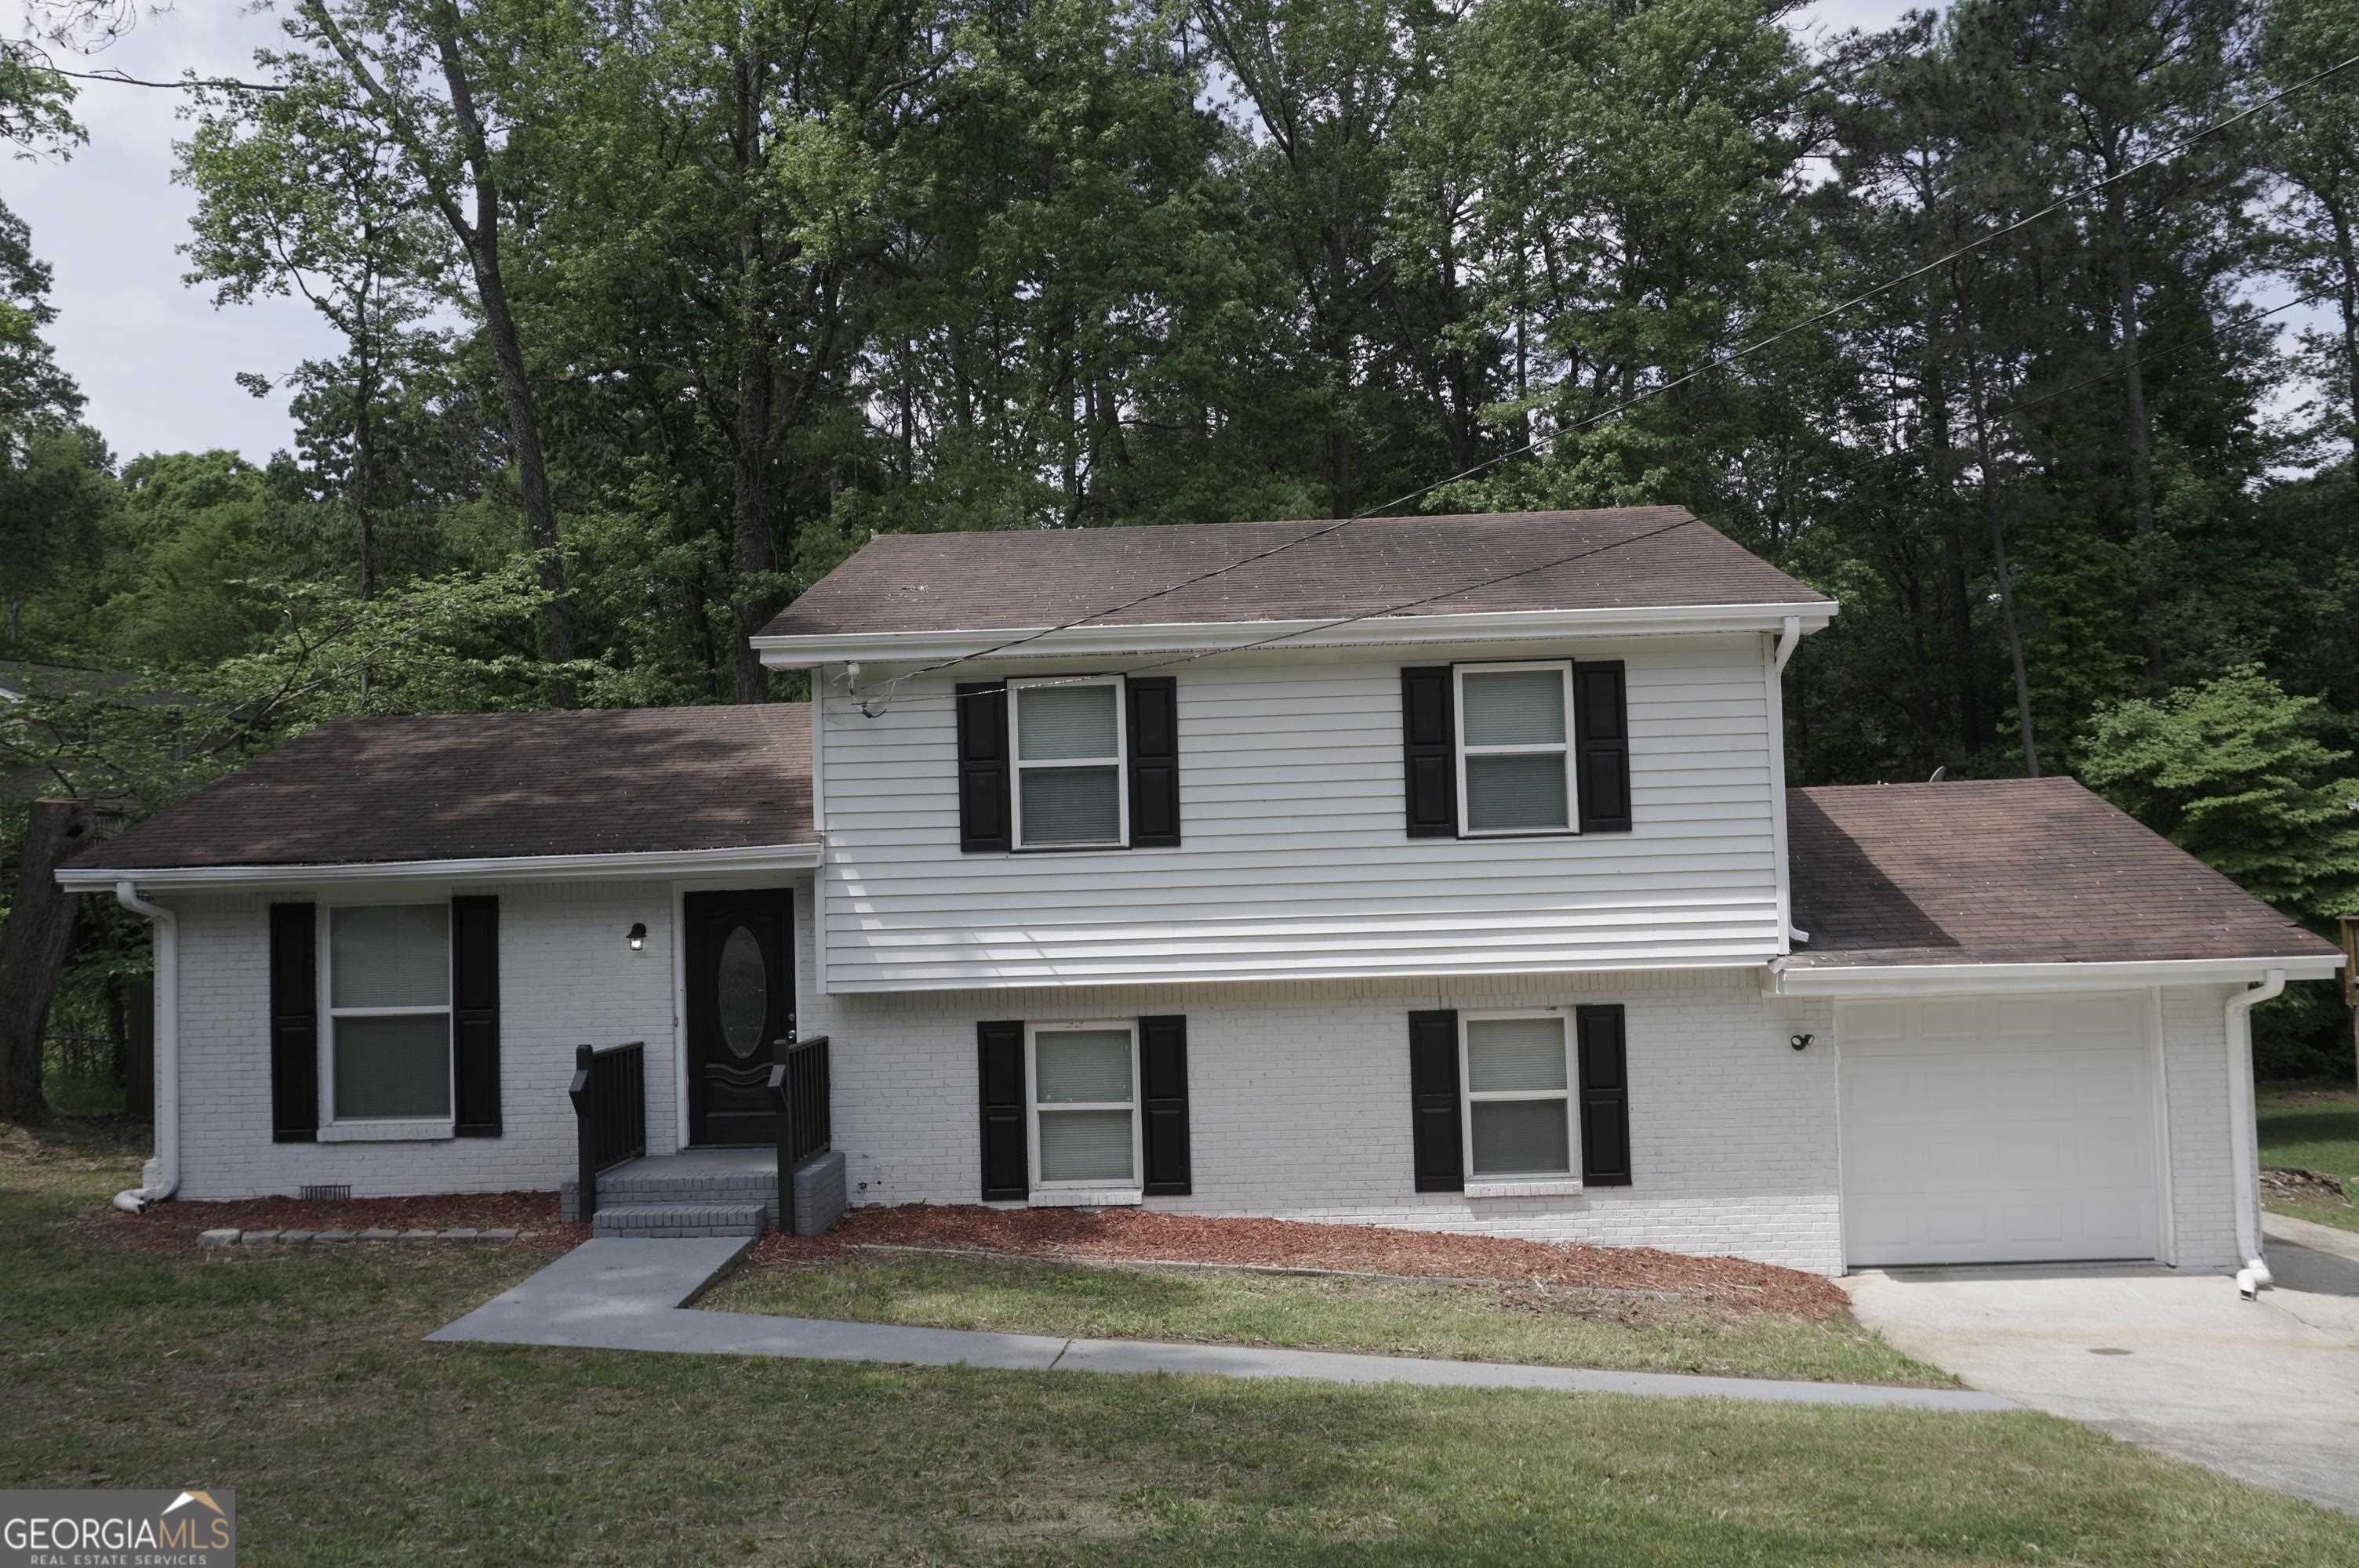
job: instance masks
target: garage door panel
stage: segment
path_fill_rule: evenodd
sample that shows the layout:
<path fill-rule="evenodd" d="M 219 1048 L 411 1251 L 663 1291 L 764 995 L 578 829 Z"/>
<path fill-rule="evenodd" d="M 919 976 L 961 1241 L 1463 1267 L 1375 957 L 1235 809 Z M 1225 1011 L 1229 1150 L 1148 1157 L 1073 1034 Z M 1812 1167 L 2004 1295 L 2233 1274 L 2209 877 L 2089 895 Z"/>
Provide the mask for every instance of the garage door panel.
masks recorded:
<path fill-rule="evenodd" d="M 1917 1071 L 1908 1064 L 1892 1061 L 1862 1062 L 1846 1078 L 1844 1087 L 1847 1109 L 1854 1108 L 1862 1115 L 1905 1119 L 1924 1102 Z"/>
<path fill-rule="evenodd" d="M 2112 1127 L 2092 1127 L 2070 1141 L 2069 1162 L 2060 1173 L 2090 1188 L 2121 1185 L 2146 1177 L 2147 1161 L 2144 1158 L 2151 1135 L 2147 1129 L 2116 1125 Z"/>
<path fill-rule="evenodd" d="M 1985 1033 L 1981 1013 L 1982 1002 L 1973 1000 L 1925 1001 L 1913 1004 L 1909 1013 L 1910 1037 L 1918 1041 L 1972 1041 Z"/>
<path fill-rule="evenodd" d="M 1939 1000 L 1844 1009 L 1841 1085 L 1847 1252 L 1853 1265 L 2147 1258 L 2156 1252 L 2158 1211 L 2154 1137 L 2155 1089 L 2144 998 L 2133 996 Z M 1863 1015 L 1875 1030 L 1864 1040 L 1856 1031 Z"/>
<path fill-rule="evenodd" d="M 2067 1238 L 2068 1229 L 2065 1214 L 2054 1204 L 2006 1205 L 2001 1210 L 2000 1232 L 2018 1243 L 2060 1244 Z"/>
<path fill-rule="evenodd" d="M 2145 1056 L 2114 1052 L 2106 1059 L 2077 1063 L 2067 1072 L 2059 1072 L 2060 1079 L 2069 1082 L 2073 1099 L 2084 1108 L 2097 1108 L 2111 1105 L 2131 1105 L 2147 1093 L 2150 1072 Z"/>

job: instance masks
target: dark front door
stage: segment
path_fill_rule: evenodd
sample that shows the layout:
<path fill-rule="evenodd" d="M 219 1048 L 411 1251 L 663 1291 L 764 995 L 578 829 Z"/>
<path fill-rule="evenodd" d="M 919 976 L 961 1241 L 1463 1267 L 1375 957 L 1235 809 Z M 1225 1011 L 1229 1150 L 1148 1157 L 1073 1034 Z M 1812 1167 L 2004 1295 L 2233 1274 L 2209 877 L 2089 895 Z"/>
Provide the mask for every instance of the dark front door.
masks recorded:
<path fill-rule="evenodd" d="M 768 1144 L 776 1140 L 776 1108 L 766 1085 L 777 1042 L 791 1034 L 794 1018 L 789 890 L 689 893 L 684 900 L 687 1043 L 690 1068 L 690 1142 L 701 1145 Z"/>

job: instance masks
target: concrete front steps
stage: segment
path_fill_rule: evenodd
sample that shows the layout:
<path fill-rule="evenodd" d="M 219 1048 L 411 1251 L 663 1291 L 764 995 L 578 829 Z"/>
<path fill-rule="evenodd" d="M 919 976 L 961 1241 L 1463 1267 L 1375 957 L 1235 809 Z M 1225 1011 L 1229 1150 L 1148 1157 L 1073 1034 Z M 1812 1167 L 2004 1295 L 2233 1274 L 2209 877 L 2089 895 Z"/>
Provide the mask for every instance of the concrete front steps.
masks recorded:
<path fill-rule="evenodd" d="M 776 1153 L 762 1148 L 694 1149 L 628 1161 L 599 1174 L 592 1233 L 599 1237 L 680 1238 L 756 1237 L 773 1226 L 812 1236 L 826 1230 L 842 1212 L 846 1200 L 842 1154 L 832 1151 L 811 1157 L 791 1173 L 792 1210 L 788 1226 L 780 1226 Z M 560 1188 L 560 1217 L 569 1221 L 579 1218 L 577 1183 L 566 1182 Z"/>

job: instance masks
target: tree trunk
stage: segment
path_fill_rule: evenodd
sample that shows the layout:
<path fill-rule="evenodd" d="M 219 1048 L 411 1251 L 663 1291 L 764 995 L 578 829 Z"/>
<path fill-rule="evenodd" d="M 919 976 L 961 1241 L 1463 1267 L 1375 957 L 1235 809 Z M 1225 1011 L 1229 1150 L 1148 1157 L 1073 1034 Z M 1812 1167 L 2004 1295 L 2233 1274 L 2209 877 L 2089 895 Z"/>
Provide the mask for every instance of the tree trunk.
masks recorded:
<path fill-rule="evenodd" d="M 365 344 L 356 344 L 360 371 L 354 385 L 354 463 L 351 502 L 356 516 L 358 537 L 358 594 L 364 604 L 375 600 L 376 583 L 375 496 L 375 478 L 373 413 L 376 373 Z M 364 659 L 360 665 L 359 694 L 362 709 L 366 710 L 372 687 L 372 670 Z"/>
<path fill-rule="evenodd" d="M 768 674 L 751 641 L 768 621 L 767 597 L 757 589 L 758 579 L 772 569 L 773 543 L 767 513 L 766 482 L 770 463 L 766 438 L 771 416 L 771 377 L 767 351 L 756 351 L 749 341 L 743 354 L 739 390 L 738 435 L 733 445 L 734 536 L 734 564 L 739 579 L 734 598 L 738 635 L 734 654 L 734 700 L 740 704 L 767 701 Z"/>
<path fill-rule="evenodd" d="M 0 1074 L 0 1117 L 24 1123 L 37 1122 L 46 1116 L 41 1080 L 43 1035 L 46 1021 L 74 934 L 73 897 L 57 885 L 54 873 L 61 860 L 86 842 L 94 824 L 89 802 L 75 800 L 38 800 L 31 805 L 14 904 L 0 932 L 0 1058 L 5 1058 L 5 1074 Z"/>
<path fill-rule="evenodd" d="M 2359 464 L 2359 240 L 2354 240 L 2353 214 L 2339 202 L 2328 207 L 2335 232 L 2341 276 L 2338 289 L 2350 436 L 2354 443 L 2354 461 Z"/>
<path fill-rule="evenodd" d="M 1943 498 L 1943 568 L 1947 619 L 1951 624 L 1951 657 L 1958 740 L 1968 756 L 1984 749 L 1984 738 L 1979 707 L 1971 598 L 1966 566 L 1965 525 L 1951 490 L 1957 472 L 1938 311 L 1929 311 L 1926 325 L 1928 349 L 1921 402 L 1940 466 L 1940 492 Z"/>
<path fill-rule="evenodd" d="M 493 351 L 530 536 L 538 559 L 538 580 L 549 596 L 545 611 L 550 660 L 568 665 L 575 655 L 565 574 L 539 428 L 515 323 L 506 291 L 499 254 L 499 198 L 483 124 L 473 102 L 472 85 L 458 50 L 456 16 L 447 6 L 438 13 L 437 48 L 473 180 L 476 208 L 473 224 L 462 233 Z M 554 707 L 571 707 L 574 697 L 570 676 L 560 675 L 550 681 L 549 697 Z"/>
<path fill-rule="evenodd" d="M 2027 777 L 2040 777 L 2027 664 L 2014 597 L 2010 565 L 2006 551 L 2003 523 L 1995 488 L 1995 473 L 1989 438 L 1983 373 L 1978 356 L 1970 342 L 1968 348 L 1969 392 L 1973 423 L 1981 504 L 1990 538 L 2000 603 L 2003 634 L 2009 656 L 2018 712 L 2018 726 Z"/>
<path fill-rule="evenodd" d="M 775 386 L 769 311 L 766 308 L 767 245 L 758 191 L 766 174 L 760 111 L 765 84 L 758 40 L 743 39 L 736 73 L 737 123 L 734 139 L 736 182 L 738 289 L 734 330 L 737 364 L 735 420 L 732 433 L 734 560 L 738 580 L 733 599 L 737 632 L 734 665 L 734 700 L 744 705 L 768 700 L 768 675 L 751 642 L 768 620 L 768 598 L 759 580 L 773 568 L 775 549 L 768 514 L 766 487 L 776 440 L 773 425 Z"/>
<path fill-rule="evenodd" d="M 2129 442 L 2131 493 L 2134 519 L 2139 540 L 2139 588 L 2148 683 L 2160 686 L 2163 662 L 2160 620 L 2161 564 L 2154 558 L 2158 542 L 2149 417 L 2143 383 L 2140 332 L 2136 298 L 2136 285 L 2116 210 L 2114 268 L 2120 350 L 2124 364 L 2125 411 Z"/>

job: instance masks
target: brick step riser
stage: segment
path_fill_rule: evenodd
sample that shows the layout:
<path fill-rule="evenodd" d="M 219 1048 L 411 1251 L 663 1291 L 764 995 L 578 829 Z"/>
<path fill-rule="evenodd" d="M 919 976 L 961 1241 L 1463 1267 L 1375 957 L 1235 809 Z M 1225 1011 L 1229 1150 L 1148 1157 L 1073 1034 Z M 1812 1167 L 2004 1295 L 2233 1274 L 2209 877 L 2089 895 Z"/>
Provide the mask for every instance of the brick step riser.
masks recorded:
<path fill-rule="evenodd" d="M 601 1237 L 680 1238 L 760 1236 L 769 1222 L 767 1214 L 758 1204 L 702 1204 L 699 1205 L 630 1205 L 601 1209 L 593 1218 L 593 1233 Z"/>

